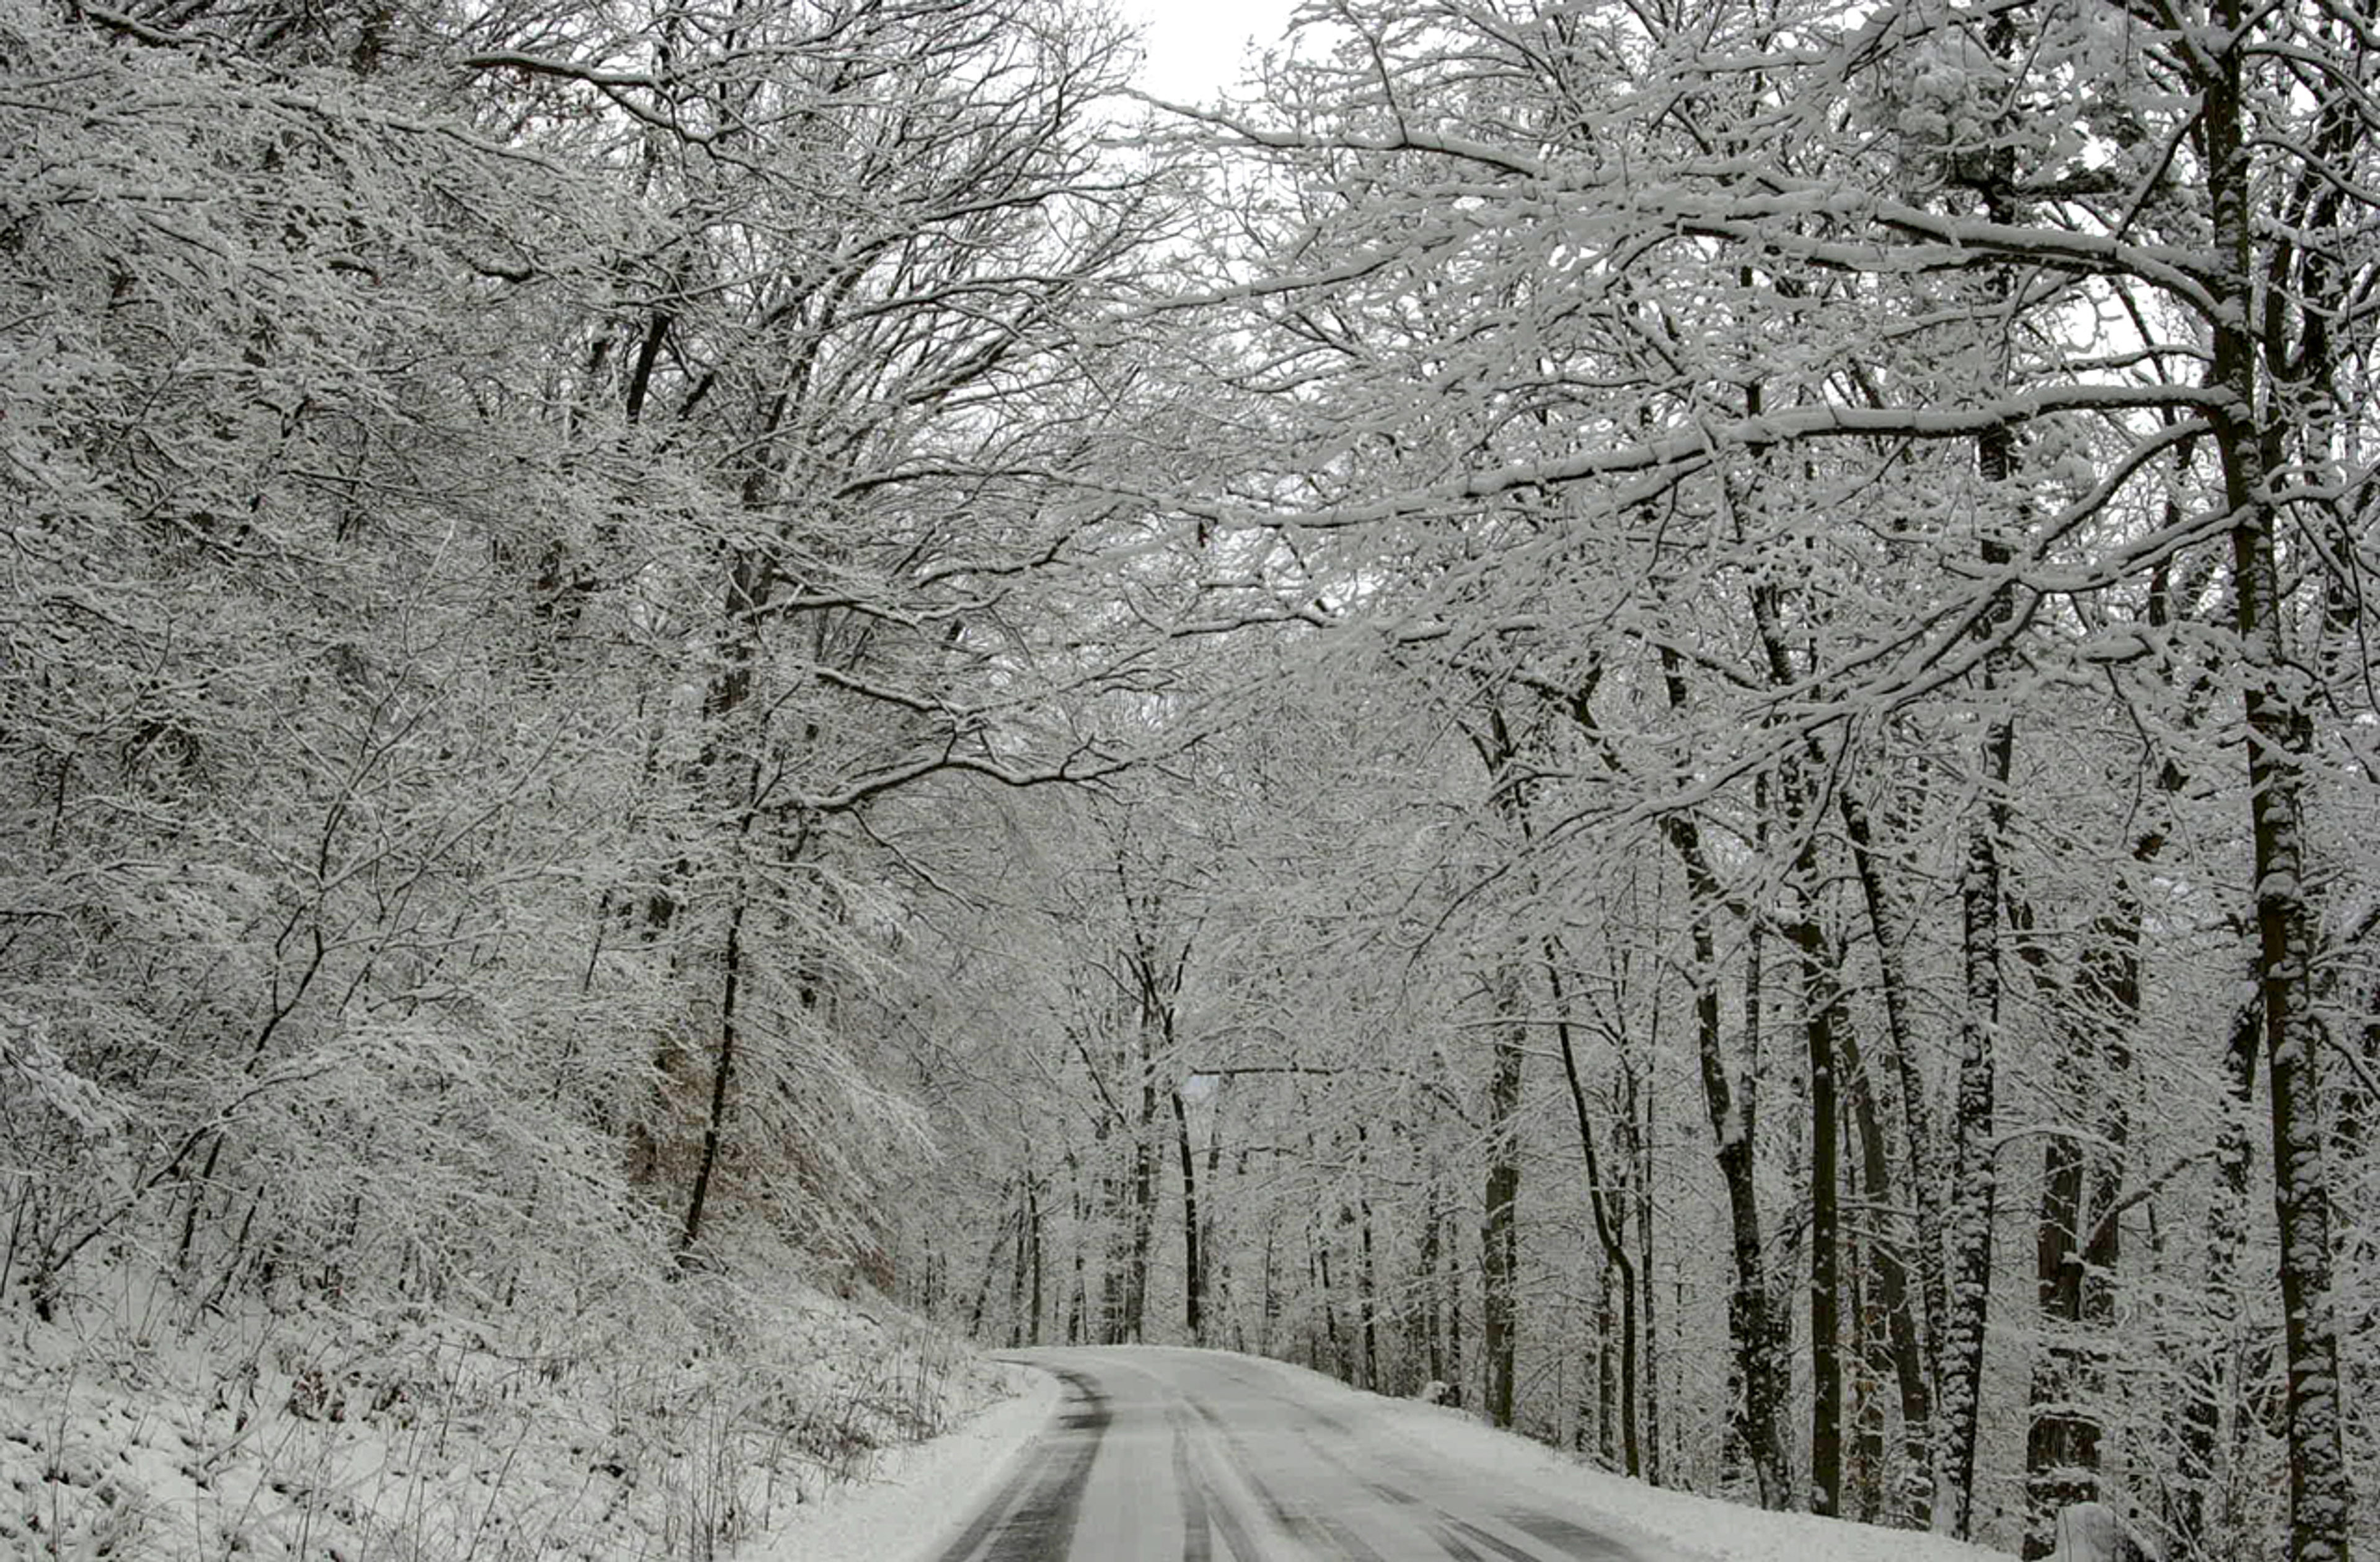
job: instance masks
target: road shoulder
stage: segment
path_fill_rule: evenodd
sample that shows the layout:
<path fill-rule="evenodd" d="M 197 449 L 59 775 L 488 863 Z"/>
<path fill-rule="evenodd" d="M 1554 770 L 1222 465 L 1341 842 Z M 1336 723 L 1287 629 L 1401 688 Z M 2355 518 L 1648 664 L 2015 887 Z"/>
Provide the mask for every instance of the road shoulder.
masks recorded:
<path fill-rule="evenodd" d="M 1638 1545 L 1646 1557 L 1693 1558 L 1694 1562 L 2010 1562 L 2006 1554 L 1909 1531 L 1791 1513 L 1773 1513 L 1687 1492 L 1660 1488 L 1601 1470 L 1534 1440 L 1490 1428 L 1463 1410 L 1364 1393 L 1319 1373 L 1281 1362 L 1264 1363 L 1305 1392 L 1366 1404 L 1374 1412 L 1360 1422 L 1375 1434 L 1385 1433 L 1426 1459 L 1482 1469 L 1562 1508 L 1590 1514 Z"/>
<path fill-rule="evenodd" d="M 831 1491 L 822 1500 L 795 1510 L 785 1524 L 739 1552 L 740 1562 L 850 1562 L 854 1558 L 931 1557 L 1015 1470 L 1036 1436 L 1052 1421 L 1061 1398 L 1060 1380 L 1044 1372 L 1012 1362 L 1004 1365 L 1013 1393 L 955 1428 L 926 1442 L 881 1451 L 868 1476 Z"/>

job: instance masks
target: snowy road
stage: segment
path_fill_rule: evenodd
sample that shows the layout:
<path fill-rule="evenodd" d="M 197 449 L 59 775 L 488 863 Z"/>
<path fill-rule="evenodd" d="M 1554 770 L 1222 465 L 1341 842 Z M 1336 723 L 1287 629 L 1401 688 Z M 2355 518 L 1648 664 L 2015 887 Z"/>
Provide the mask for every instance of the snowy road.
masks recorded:
<path fill-rule="evenodd" d="M 1452 1454 L 1431 1451 L 1388 1423 L 1394 1408 L 1249 1358 L 1212 1352 L 1135 1348 L 1038 1350 L 1016 1358 L 1057 1374 L 1065 1386 L 1058 1415 L 1012 1476 L 931 1562 L 1673 1562 L 1599 1525 L 1595 1514 Z"/>

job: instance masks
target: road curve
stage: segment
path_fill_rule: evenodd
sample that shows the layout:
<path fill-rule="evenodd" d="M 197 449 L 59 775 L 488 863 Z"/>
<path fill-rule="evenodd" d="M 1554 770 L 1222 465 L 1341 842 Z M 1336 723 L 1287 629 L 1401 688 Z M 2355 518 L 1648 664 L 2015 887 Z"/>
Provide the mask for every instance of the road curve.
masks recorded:
<path fill-rule="evenodd" d="M 1367 1401 L 1249 1357 L 1198 1350 L 1079 1348 L 1024 1351 L 1012 1358 L 1056 1374 L 1064 1388 L 1059 1412 L 1011 1478 L 929 1562 L 1674 1562 L 1674 1558 L 1609 1534 L 1590 1511 L 1571 1508 L 1492 1471 L 1434 1455 L 1375 1422 Z"/>

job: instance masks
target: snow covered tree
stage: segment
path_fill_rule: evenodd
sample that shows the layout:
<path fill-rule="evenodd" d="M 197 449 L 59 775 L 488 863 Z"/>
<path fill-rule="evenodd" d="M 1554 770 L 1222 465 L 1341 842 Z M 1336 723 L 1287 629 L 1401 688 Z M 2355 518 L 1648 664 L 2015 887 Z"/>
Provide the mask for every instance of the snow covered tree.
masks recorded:
<path fill-rule="evenodd" d="M 1389 578 L 1411 578 L 1417 538 L 1478 558 L 1417 608 L 1385 592 L 1373 621 L 1458 647 L 1525 637 L 1608 665 L 1670 654 L 1696 677 L 1670 763 L 1645 772 L 1624 803 L 1582 801 L 1536 849 L 1551 850 L 1591 820 L 1676 817 L 1760 787 L 1776 844 L 1754 875 L 1757 922 L 1828 809 L 1792 786 L 1827 787 L 1902 723 L 1980 722 L 1965 806 L 1960 962 L 1965 1044 L 1945 1191 L 1953 1263 L 1941 1294 L 1936 1523 L 1963 1532 L 1973 1513 L 1999 1140 L 1989 1079 L 2013 1023 L 2004 947 L 2017 759 L 2009 736 L 2025 663 L 2082 675 L 2157 651 L 2137 616 L 2143 594 L 2224 548 L 2228 605 L 2212 671 L 2249 763 L 2228 785 L 2253 880 L 2254 958 L 2264 1004 L 2288 1347 L 2296 1554 L 2345 1556 L 2350 1527 L 2330 1236 L 2331 1181 L 2322 1128 L 2318 957 L 2301 775 L 2322 738 L 2315 697 L 2288 647 L 2321 624 L 2294 562 L 2363 567 L 2314 540 L 2360 489 L 2327 390 L 2362 350 L 2352 311 L 2363 49 L 2354 24 L 2319 6 L 2239 15 L 2063 5 L 2025 18 L 2020 50 L 1994 15 L 1947 5 L 1730 8 L 1674 18 L 1627 8 L 1344 4 L 1313 14 L 1334 29 L 1312 56 L 1280 67 L 1269 100 L 1212 119 L 1215 140 L 1260 169 L 1244 203 L 1272 247 L 1205 294 L 1264 343 L 1259 375 L 1299 409 L 1308 491 L 1215 507 L 1215 526 L 1313 539 Z M 1591 637 L 1552 637 L 1537 561 L 1567 546 L 1598 559 Z M 1749 580 L 1734 643 L 1687 633 L 1692 604 L 1733 578 Z M 1541 532 L 1496 523 L 1516 503 L 1562 518 Z M 1768 650 L 1742 641 L 1766 601 L 1779 629 Z M 2079 973 L 2068 990 L 2078 1011 L 2107 981 Z"/>

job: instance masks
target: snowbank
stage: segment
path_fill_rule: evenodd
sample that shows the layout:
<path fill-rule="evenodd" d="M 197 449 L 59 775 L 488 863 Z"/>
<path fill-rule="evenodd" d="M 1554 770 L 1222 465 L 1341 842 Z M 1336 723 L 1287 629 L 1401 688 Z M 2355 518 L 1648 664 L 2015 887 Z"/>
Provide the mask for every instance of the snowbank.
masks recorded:
<path fill-rule="evenodd" d="M 795 1511 L 779 1531 L 738 1552 L 739 1562 L 847 1562 L 936 1555 L 959 1526 L 990 1497 L 1057 1409 L 1060 1394 L 1058 1379 L 1024 1367 L 1006 1367 L 1006 1386 L 1011 1396 L 953 1431 L 925 1443 L 882 1450 L 868 1477 L 832 1488 L 819 1500 Z"/>

